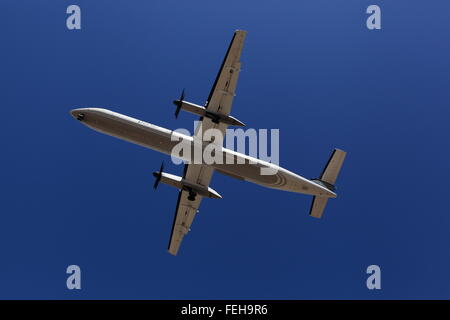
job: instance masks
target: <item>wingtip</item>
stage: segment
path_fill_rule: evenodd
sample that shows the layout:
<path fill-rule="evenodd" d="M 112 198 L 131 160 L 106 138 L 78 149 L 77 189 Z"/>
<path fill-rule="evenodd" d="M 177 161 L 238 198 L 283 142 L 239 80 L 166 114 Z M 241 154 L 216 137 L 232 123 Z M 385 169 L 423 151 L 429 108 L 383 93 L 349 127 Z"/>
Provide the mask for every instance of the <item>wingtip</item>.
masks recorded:
<path fill-rule="evenodd" d="M 335 148 L 334 150 L 335 152 L 339 152 L 345 155 L 347 152 L 339 148 Z"/>
<path fill-rule="evenodd" d="M 240 33 L 245 35 L 247 32 L 246 30 L 238 29 L 237 30 L 236 28 L 235 33 L 238 34 Z"/>

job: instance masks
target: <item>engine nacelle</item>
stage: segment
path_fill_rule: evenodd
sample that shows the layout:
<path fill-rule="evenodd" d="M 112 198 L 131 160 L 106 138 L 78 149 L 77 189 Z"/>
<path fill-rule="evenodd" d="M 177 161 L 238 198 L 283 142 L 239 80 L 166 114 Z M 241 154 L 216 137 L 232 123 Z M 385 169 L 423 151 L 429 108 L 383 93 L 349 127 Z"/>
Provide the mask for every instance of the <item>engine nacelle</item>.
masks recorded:
<path fill-rule="evenodd" d="M 181 190 L 185 190 L 192 194 L 197 194 L 205 197 L 214 198 L 223 198 L 220 194 L 213 189 L 209 187 L 205 187 L 197 184 L 186 181 L 182 177 L 167 173 L 163 172 L 157 173 L 155 172 L 154 174 L 160 175 L 160 182 L 174 187 Z"/>
<path fill-rule="evenodd" d="M 228 115 L 224 115 L 216 112 L 210 111 L 204 107 L 196 104 L 185 101 L 176 100 L 172 102 L 182 110 L 205 117 L 211 119 L 215 123 L 223 123 L 234 126 L 245 126 L 245 124 L 234 117 Z"/>

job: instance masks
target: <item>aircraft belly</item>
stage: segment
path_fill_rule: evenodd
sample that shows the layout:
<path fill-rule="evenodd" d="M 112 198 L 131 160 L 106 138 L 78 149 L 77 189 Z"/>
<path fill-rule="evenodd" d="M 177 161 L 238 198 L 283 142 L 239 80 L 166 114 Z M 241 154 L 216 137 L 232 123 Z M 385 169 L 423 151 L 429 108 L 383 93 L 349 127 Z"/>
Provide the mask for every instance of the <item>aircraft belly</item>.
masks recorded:
<path fill-rule="evenodd" d="M 330 193 L 324 188 L 309 180 L 280 167 L 272 164 L 271 165 L 275 170 L 270 172 L 262 170 L 267 167 L 267 163 L 257 159 L 252 158 L 253 162 L 251 161 L 249 157 L 243 157 L 239 154 L 231 153 L 228 149 L 223 149 L 225 155 L 224 158 L 223 164 L 213 164 L 213 167 L 219 172 L 229 176 L 247 181 L 266 187 L 280 190 L 313 195 L 317 195 L 330 196 Z M 233 160 L 235 164 L 226 164 L 225 159 L 227 158 Z M 240 160 L 242 164 L 239 164 L 238 160 Z"/>
<path fill-rule="evenodd" d="M 172 148 L 179 142 L 175 141 L 171 141 L 171 131 L 154 126 L 150 127 L 144 122 L 131 118 L 132 120 L 115 117 L 110 117 L 102 115 L 88 114 L 83 122 L 86 125 L 97 131 L 126 141 L 170 155 Z"/>
<path fill-rule="evenodd" d="M 327 196 L 334 196 L 326 189 L 311 181 L 282 168 L 272 164 L 234 152 L 225 148 L 220 148 L 219 163 L 215 162 L 211 164 L 199 162 L 210 166 L 222 173 L 266 187 L 281 190 L 314 195 Z M 82 123 L 95 130 L 144 147 L 149 148 L 170 155 L 173 149 L 180 141 L 171 139 L 173 132 L 169 130 L 129 117 L 118 114 L 108 110 L 100 109 L 85 109 Z M 187 146 L 190 151 L 183 156 L 178 155 L 177 158 L 182 158 L 189 163 L 196 163 L 195 155 L 198 149 L 192 141 L 192 137 L 184 136 L 187 141 Z M 276 170 L 267 174 L 263 174 L 269 165 Z M 208 144 L 200 145 L 199 151 L 202 155 L 205 148 Z M 200 155 L 200 161 L 205 160 Z"/>
<path fill-rule="evenodd" d="M 264 167 L 259 164 L 252 164 L 249 163 L 245 164 L 214 164 L 213 167 L 221 173 L 266 187 L 280 190 L 313 195 L 317 195 L 330 196 L 329 192 L 323 188 L 317 185 L 309 180 L 281 168 L 276 173 L 269 175 L 265 175 L 261 174 L 261 169 Z"/>

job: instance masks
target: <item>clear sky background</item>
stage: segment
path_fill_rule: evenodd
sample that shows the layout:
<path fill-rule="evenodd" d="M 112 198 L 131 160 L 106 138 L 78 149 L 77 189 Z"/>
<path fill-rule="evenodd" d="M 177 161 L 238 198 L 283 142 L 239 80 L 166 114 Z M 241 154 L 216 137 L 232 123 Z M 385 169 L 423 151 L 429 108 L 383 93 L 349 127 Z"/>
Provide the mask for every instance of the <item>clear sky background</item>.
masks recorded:
<path fill-rule="evenodd" d="M 311 299 L 450 298 L 449 125 L 450 76 L 449 1 L 374 0 L 242 1 L 210 1 L 2 0 L 0 7 L 1 50 L 0 91 L 1 120 L 0 298 L 112 299 Z M 92 131 L 71 118 L 69 110 L 76 107 L 103 107 L 171 129 L 192 128 L 197 117 L 184 113 L 174 120 L 172 102 L 186 86 L 188 101 L 204 104 L 235 28 L 248 30 L 233 114 L 252 128 L 280 128 L 280 165 L 308 178 L 318 176 L 335 146 L 349 152 L 337 184 L 339 199 L 330 200 L 322 221 L 308 217 L 311 196 L 273 190 L 215 174 L 210 185 L 224 196 L 223 200 L 205 199 L 177 258 L 166 253 L 178 191 L 162 184 L 154 193 L 152 172 L 165 160 L 168 172 L 181 175 L 183 168 L 172 164 L 167 156 Z M 82 31 L 69 31 L 66 27 L 66 7 L 72 3 L 82 7 Z M 366 8 L 375 3 L 382 9 L 382 30 L 371 31 L 366 28 Z M 66 288 L 66 268 L 73 263 L 82 269 L 82 289 L 70 291 Z M 366 266 L 378 264 L 382 272 L 382 290 L 366 289 Z"/>

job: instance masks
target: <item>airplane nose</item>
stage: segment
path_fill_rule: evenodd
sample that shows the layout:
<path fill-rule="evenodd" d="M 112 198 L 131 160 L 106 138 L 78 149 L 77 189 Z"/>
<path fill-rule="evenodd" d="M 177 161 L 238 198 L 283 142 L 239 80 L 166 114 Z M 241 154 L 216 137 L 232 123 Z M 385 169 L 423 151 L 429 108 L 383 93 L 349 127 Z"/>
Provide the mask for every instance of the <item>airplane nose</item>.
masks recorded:
<path fill-rule="evenodd" d="M 70 113 L 75 119 L 79 121 L 83 121 L 85 118 L 85 113 L 86 109 L 82 108 L 77 108 L 79 109 L 74 109 L 70 111 Z"/>

